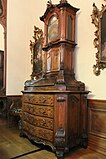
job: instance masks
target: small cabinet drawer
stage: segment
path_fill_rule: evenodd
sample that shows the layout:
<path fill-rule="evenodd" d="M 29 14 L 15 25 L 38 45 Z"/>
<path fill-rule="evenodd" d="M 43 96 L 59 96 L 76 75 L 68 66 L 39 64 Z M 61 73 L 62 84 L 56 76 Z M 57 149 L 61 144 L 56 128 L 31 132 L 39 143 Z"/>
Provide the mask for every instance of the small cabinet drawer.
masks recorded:
<path fill-rule="evenodd" d="M 27 132 L 29 132 L 27 133 L 33 136 L 35 136 L 41 139 L 44 139 L 48 141 L 53 142 L 53 131 L 38 127 L 36 127 L 24 121 L 23 122 L 23 130 Z"/>
<path fill-rule="evenodd" d="M 24 102 L 34 104 L 48 105 L 53 106 L 53 104 L 54 100 L 53 95 L 45 94 L 47 95 L 43 94 L 24 94 L 23 98 Z"/>
<path fill-rule="evenodd" d="M 53 119 L 42 117 L 32 115 L 28 113 L 24 112 L 23 116 L 23 120 L 31 124 L 36 126 L 45 128 L 53 130 Z"/>
<path fill-rule="evenodd" d="M 36 126 L 36 130 L 35 135 L 40 138 L 43 139 L 53 142 L 53 131 L 41 128 L 37 127 Z"/>
<path fill-rule="evenodd" d="M 53 111 L 53 107 L 49 106 L 47 106 L 33 105 L 28 103 L 24 103 L 23 106 L 23 111 L 27 112 L 31 114 L 40 116 L 45 117 L 53 118 L 54 115 Z"/>

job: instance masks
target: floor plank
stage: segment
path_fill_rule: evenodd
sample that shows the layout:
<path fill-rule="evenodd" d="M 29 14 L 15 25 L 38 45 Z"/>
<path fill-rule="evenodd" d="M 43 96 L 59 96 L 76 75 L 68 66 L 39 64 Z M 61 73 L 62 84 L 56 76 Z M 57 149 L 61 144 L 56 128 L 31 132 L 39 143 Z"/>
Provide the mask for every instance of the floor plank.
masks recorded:
<path fill-rule="evenodd" d="M 25 156 L 19 157 L 19 159 L 57 159 L 55 155 L 55 154 L 50 151 L 47 150 L 49 149 L 44 149 L 40 151 L 37 151 L 40 147 L 37 146 L 32 144 L 27 138 L 23 138 L 19 136 L 19 132 L 18 127 L 13 127 L 9 128 L 6 120 L 0 119 L 0 159 L 10 159 L 16 156 L 20 155 L 36 150 L 37 152 L 32 153 Z M 105 159 L 106 157 L 106 156 L 103 155 L 88 149 L 82 149 L 82 148 L 77 150 L 71 151 L 69 153 L 65 155 L 64 159 Z"/>
<path fill-rule="evenodd" d="M 7 123 L 2 120 L 0 120 L 0 159 L 8 159 L 15 156 L 20 155 L 24 153 L 25 153 L 38 149 L 38 147 L 30 143 L 30 141 L 28 139 L 20 137 L 19 134 L 19 132 L 18 127 L 14 127 L 10 128 L 8 127 Z"/>

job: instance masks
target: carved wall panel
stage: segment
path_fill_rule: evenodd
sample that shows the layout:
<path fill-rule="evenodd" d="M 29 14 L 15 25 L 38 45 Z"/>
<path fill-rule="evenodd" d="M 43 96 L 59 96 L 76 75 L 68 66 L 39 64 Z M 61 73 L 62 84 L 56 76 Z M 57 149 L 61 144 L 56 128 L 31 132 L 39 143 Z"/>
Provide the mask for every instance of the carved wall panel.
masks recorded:
<path fill-rule="evenodd" d="M 97 151 L 106 155 L 106 100 L 102 101 L 104 100 L 90 100 L 88 101 L 89 111 L 89 117 L 88 115 L 89 119 L 89 148 Z"/>
<path fill-rule="evenodd" d="M 37 27 L 35 25 L 34 27 L 34 35 L 33 37 L 34 41 L 31 41 L 30 39 L 30 44 L 31 56 L 32 70 L 31 79 L 35 79 L 33 78 L 37 79 L 40 75 L 41 76 L 43 69 L 42 71 L 43 67 L 43 61 L 42 63 L 43 54 L 42 48 L 43 40 L 43 31 Z"/>

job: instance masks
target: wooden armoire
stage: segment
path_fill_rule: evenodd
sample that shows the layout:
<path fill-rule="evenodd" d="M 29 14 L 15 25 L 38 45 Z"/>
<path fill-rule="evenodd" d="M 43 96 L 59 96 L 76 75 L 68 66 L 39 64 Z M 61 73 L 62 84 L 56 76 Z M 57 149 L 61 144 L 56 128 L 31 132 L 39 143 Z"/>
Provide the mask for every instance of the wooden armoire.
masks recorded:
<path fill-rule="evenodd" d="M 42 17 L 39 19 L 44 22 L 44 34 L 43 51 L 44 55 L 43 58 L 42 75 L 40 78 L 26 81 L 23 93 L 22 118 L 22 132 L 31 140 L 35 142 L 40 143 L 51 146 L 53 150 L 58 158 L 63 158 L 64 153 L 68 151 L 72 148 L 80 145 L 87 148 L 87 97 L 88 91 L 85 91 L 85 84 L 80 81 L 76 81 L 74 70 L 74 50 L 76 45 L 75 40 L 75 29 L 76 13 L 79 9 L 75 8 L 69 4 L 66 0 L 60 0 L 60 4 L 54 4 L 50 1 L 48 2 L 46 11 Z"/>

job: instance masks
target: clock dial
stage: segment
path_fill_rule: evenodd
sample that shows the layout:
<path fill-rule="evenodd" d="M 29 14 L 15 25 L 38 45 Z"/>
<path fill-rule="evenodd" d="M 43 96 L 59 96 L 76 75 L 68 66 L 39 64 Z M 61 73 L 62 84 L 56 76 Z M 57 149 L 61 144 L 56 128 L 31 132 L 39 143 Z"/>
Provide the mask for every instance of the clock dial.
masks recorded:
<path fill-rule="evenodd" d="M 48 27 L 48 42 L 49 42 L 57 40 L 58 36 L 58 20 L 56 16 L 54 16 L 50 19 Z"/>

